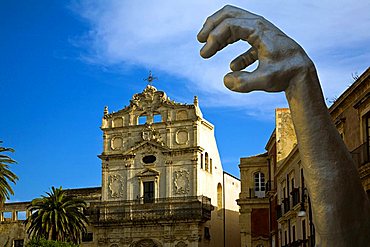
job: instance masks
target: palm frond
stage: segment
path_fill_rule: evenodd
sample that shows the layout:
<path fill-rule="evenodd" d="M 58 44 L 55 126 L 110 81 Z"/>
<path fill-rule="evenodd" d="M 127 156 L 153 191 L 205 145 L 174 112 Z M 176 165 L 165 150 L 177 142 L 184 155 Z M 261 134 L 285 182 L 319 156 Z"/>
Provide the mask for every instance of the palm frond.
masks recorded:
<path fill-rule="evenodd" d="M 16 164 L 17 162 L 11 158 L 11 157 L 6 154 L 3 153 L 8 152 L 14 152 L 14 149 L 10 148 L 7 148 L 0 146 L 0 199 L 0 203 L 5 201 L 6 199 L 10 199 L 10 195 L 11 195 L 15 194 L 11 187 L 10 183 L 11 183 L 15 184 L 18 179 L 18 178 L 10 169 L 9 164 Z M 2 141 L 0 141 L 0 145 L 2 144 Z"/>

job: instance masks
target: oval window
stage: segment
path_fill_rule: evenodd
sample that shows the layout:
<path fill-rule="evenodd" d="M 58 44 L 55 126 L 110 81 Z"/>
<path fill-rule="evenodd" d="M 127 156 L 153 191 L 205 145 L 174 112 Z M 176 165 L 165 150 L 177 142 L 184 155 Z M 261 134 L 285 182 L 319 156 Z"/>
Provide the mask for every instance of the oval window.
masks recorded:
<path fill-rule="evenodd" d="M 153 155 L 147 155 L 149 156 L 144 156 L 142 160 L 143 162 L 143 163 L 147 164 L 154 163 L 156 161 L 156 157 Z"/>

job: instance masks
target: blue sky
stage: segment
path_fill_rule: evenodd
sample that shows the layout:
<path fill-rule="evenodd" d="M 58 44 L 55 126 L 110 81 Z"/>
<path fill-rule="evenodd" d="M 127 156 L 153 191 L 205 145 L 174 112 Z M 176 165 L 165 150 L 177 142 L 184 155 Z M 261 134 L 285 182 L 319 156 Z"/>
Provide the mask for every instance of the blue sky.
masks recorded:
<path fill-rule="evenodd" d="M 146 85 L 144 79 L 150 69 L 159 80 L 153 84 L 160 90 L 164 90 L 174 101 L 191 103 L 194 95 L 198 95 L 201 108 L 205 117 L 216 126 L 216 136 L 224 169 L 238 177 L 238 158 L 264 152 L 264 147 L 274 127 L 274 108 L 287 106 L 283 94 L 252 93 L 247 95 L 228 92 L 223 86 L 222 79 L 232 58 L 249 48 L 246 43 L 237 43 L 209 60 L 202 60 L 199 55 L 200 44 L 196 41 L 196 35 L 206 17 L 227 3 L 233 4 L 265 16 L 302 45 L 316 64 L 326 97 L 330 100 L 344 91 L 353 80 L 352 74 L 360 74 L 369 66 L 370 56 L 370 15 L 370 3 L 364 0 L 356 1 L 340 1 L 328 0 L 305 3 L 291 0 L 281 1 L 169 1 L 64 1 L 50 0 L 10 1 L 0 0 L 0 103 L 2 107 L 0 126 L 0 138 L 6 147 L 12 147 L 17 151 L 11 156 L 20 163 L 11 168 L 20 177 L 11 201 L 29 200 L 42 194 L 52 186 L 61 186 L 68 188 L 101 186 L 101 164 L 97 156 L 102 150 L 102 134 L 99 128 L 104 107 L 108 105 L 110 110 L 116 111 L 128 104 L 133 93 L 141 92 Z"/>

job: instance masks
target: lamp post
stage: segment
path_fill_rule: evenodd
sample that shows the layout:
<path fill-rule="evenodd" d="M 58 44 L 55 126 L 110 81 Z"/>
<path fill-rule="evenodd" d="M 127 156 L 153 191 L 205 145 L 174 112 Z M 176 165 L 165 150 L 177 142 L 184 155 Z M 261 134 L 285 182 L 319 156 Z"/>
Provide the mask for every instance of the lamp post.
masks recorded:
<path fill-rule="evenodd" d="M 301 206 L 300 210 L 297 215 L 299 217 L 306 217 L 307 215 L 305 205 L 305 200 L 307 195 L 308 207 L 308 215 L 309 221 L 310 237 L 309 247 L 314 247 L 315 245 L 315 230 L 312 218 L 312 210 L 310 198 L 307 194 L 306 196 L 305 190 L 306 192 L 308 188 L 302 187 L 302 195 Z"/>

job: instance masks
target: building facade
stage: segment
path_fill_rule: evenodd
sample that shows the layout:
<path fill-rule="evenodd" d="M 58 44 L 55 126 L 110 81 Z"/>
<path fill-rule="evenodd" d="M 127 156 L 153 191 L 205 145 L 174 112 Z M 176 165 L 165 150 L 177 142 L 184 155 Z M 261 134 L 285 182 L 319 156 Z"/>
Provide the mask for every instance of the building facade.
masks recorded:
<path fill-rule="evenodd" d="M 241 177 L 241 185 L 242 187 L 238 202 L 240 209 L 240 220 L 241 242 L 241 246 L 268 246 L 269 240 L 269 233 L 268 229 L 269 223 L 269 203 L 266 191 L 266 183 L 268 176 L 268 172 L 267 153 L 251 157 L 241 158 L 239 166 Z"/>
<path fill-rule="evenodd" d="M 99 156 L 102 163 L 102 184 L 99 198 L 86 198 L 88 209 L 86 213 L 90 219 L 89 232 L 84 238 L 81 246 L 137 247 L 146 246 L 156 247 L 215 246 L 240 246 L 240 239 L 238 218 L 239 210 L 236 200 L 240 191 L 240 180 L 223 171 L 214 134 L 214 126 L 203 118 L 196 96 L 193 104 L 181 104 L 170 100 L 163 91 L 159 91 L 149 84 L 143 92 L 134 95 L 128 106 L 116 112 L 110 112 L 105 107 L 101 129 L 103 133 L 103 151 Z M 8 222 L 17 223 L 17 219 L 1 221 L 0 225 Z M 8 240 L 9 246 L 22 238 Z"/>

